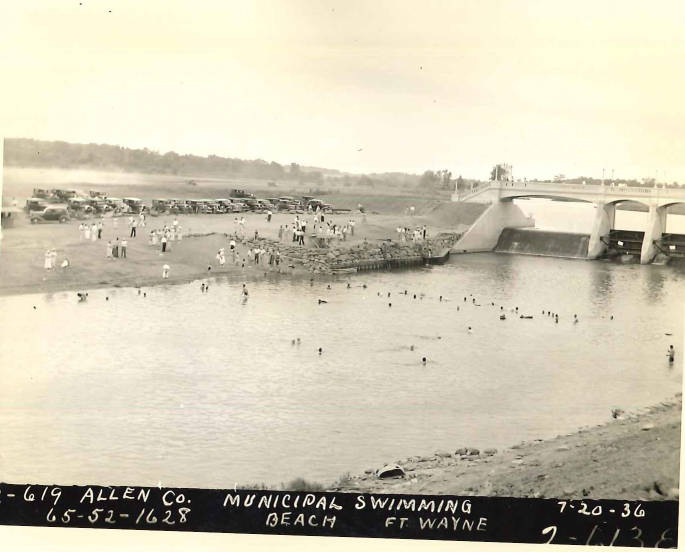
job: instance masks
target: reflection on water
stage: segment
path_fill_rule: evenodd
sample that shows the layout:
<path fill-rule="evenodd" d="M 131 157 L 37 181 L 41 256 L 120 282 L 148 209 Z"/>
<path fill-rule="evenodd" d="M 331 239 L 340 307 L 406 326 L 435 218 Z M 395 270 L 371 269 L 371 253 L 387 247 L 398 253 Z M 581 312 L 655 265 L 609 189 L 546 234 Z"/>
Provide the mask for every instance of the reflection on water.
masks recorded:
<path fill-rule="evenodd" d="M 78 303 L 72 293 L 0 298 L 0 480 L 124 484 L 217 487 L 260 481 L 276 484 L 299 476 L 323 482 L 403 457 L 463 446 L 504 447 L 520 440 L 548 437 L 609 418 L 611 408 L 633 409 L 665 399 L 681 389 L 680 365 L 669 369 L 665 354 L 668 344 L 682 344 L 682 299 L 685 295 L 685 269 L 508 255 L 477 254 L 457 256 L 444 266 L 421 270 L 365 274 L 332 282 L 331 291 L 322 283 L 268 281 L 250 285 L 250 300 L 242 306 L 239 286 L 218 280 L 202 295 L 197 283 L 148 289 L 147 299 L 132 289 L 90 291 L 88 302 Z M 559 324 L 540 312 L 559 312 Z M 534 319 L 519 319 L 514 308 Z M 502 305 L 508 320 L 498 319 Z"/>

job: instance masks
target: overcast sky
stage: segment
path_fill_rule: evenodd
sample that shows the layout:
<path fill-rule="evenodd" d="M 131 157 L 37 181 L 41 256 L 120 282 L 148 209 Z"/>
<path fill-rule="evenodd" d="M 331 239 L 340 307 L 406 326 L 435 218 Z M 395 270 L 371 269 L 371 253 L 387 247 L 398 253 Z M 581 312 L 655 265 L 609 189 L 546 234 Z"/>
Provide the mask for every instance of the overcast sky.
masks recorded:
<path fill-rule="evenodd" d="M 485 177 L 494 162 L 512 163 L 515 177 L 542 177 L 556 174 L 601 176 L 603 166 L 621 177 L 655 176 L 685 182 L 685 2 L 478 1 L 270 1 L 258 2 L 145 0 L 91 1 L 50 0 L 2 3 L 0 22 L 0 132 L 6 136 L 116 144 L 165 151 L 294 162 L 356 172 L 409 171 L 446 168 L 468 177 Z"/>

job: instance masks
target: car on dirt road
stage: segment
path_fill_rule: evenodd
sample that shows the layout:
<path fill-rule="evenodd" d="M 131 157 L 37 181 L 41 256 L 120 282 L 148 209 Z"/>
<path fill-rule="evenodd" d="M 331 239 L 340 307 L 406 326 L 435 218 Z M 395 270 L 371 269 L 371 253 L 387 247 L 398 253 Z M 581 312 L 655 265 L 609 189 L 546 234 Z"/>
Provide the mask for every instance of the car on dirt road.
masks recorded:
<path fill-rule="evenodd" d="M 33 224 L 45 222 L 55 222 L 64 223 L 70 221 L 70 216 L 67 207 L 62 205 L 54 205 L 46 207 L 41 211 L 31 211 L 29 215 L 30 221 Z"/>

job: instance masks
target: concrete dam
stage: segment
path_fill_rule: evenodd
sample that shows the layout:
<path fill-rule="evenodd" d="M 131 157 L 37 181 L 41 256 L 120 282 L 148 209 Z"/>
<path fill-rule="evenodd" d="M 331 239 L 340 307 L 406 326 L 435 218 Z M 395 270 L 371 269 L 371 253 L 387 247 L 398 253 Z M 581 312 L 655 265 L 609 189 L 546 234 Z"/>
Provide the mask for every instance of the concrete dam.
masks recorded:
<path fill-rule="evenodd" d="M 537 230 L 526 228 L 504 228 L 493 251 L 500 253 L 505 253 L 587 259 L 590 234 L 567 233 Z"/>

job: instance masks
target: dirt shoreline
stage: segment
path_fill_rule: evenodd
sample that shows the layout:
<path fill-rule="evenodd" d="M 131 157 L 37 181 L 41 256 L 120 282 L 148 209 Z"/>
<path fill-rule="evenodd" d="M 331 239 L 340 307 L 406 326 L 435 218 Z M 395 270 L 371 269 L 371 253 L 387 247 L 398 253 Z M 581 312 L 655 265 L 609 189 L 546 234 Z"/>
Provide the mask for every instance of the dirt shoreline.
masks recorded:
<path fill-rule="evenodd" d="M 604 423 L 550 439 L 521 443 L 501 451 L 472 449 L 438 452 L 430 456 L 413 457 L 396 462 L 406 472 L 404 477 L 380 479 L 370 470 L 361 475 L 350 477 L 327 489 L 331 491 L 373 493 L 525 497 L 544 498 L 647 500 L 678 500 L 682 398 L 679 393 L 674 397 L 647 408 L 619 416 Z"/>

